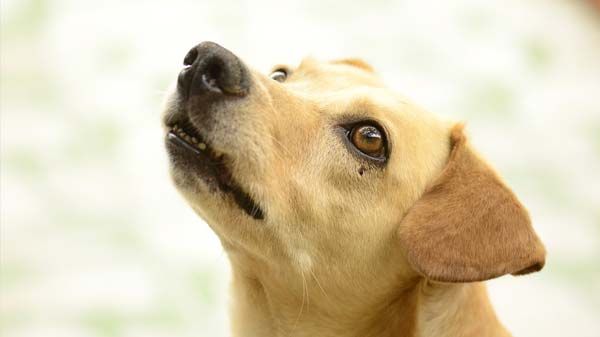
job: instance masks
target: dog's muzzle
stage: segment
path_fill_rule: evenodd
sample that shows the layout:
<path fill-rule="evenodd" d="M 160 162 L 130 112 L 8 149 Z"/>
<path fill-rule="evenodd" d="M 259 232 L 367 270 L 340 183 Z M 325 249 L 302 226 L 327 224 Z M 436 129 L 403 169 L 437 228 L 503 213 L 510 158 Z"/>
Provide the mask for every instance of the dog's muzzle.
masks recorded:
<path fill-rule="evenodd" d="M 180 169 L 200 177 L 208 186 L 233 196 L 234 201 L 249 215 L 256 219 L 262 219 L 264 216 L 261 208 L 238 184 L 227 167 L 228 157 L 227 151 L 215 151 L 211 145 L 199 130 L 200 126 L 214 123 L 214 106 L 237 100 L 243 100 L 248 94 L 251 87 L 251 76 L 248 69 L 239 58 L 226 49 L 212 42 L 203 42 L 191 49 L 184 58 L 184 68 L 179 74 L 177 83 L 178 107 L 165 117 L 165 124 L 168 128 L 167 137 L 167 149 L 172 163 Z"/>

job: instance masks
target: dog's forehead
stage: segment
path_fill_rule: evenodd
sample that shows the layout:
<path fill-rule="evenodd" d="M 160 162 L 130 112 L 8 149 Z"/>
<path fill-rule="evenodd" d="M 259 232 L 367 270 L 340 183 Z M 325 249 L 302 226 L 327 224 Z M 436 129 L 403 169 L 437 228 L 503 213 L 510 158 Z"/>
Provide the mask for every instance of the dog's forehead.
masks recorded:
<path fill-rule="evenodd" d="M 344 58 L 342 59 L 338 59 L 330 61 L 330 63 L 335 64 L 344 64 L 356 67 L 365 71 L 372 73 L 374 73 L 374 70 L 372 66 L 365 61 L 361 59 L 357 58 Z"/>
<path fill-rule="evenodd" d="M 341 74 L 348 75 L 352 74 L 360 77 L 367 76 L 371 78 L 378 78 L 372 66 L 362 59 L 356 58 L 344 58 L 325 61 L 314 59 L 316 58 L 308 57 L 303 59 L 298 68 L 299 70 L 306 69 L 318 72 L 327 73 L 331 75 Z"/>
<path fill-rule="evenodd" d="M 359 117 L 377 119 L 386 119 L 394 115 L 403 114 L 405 110 L 411 108 L 410 103 L 405 100 L 402 96 L 387 88 L 383 87 L 357 86 L 329 92 L 324 92 L 318 96 L 319 105 L 322 112 L 331 115 L 344 115 L 350 117 Z"/>
<path fill-rule="evenodd" d="M 310 82 L 312 88 L 320 91 L 325 90 L 342 90 L 359 86 L 384 87 L 380 79 L 369 64 L 362 60 L 354 58 L 348 58 L 329 61 L 324 61 L 318 60 L 312 57 L 308 57 L 303 59 L 301 63 L 296 68 L 291 71 L 292 74 L 291 81 L 296 82 Z"/>
<path fill-rule="evenodd" d="M 388 130 L 390 138 L 415 139 L 434 131 L 444 135 L 447 125 L 403 95 L 392 88 L 385 85 L 369 65 L 363 60 L 351 58 L 340 59 L 329 61 L 322 61 L 312 57 L 307 57 L 295 68 L 288 68 L 291 75 L 288 81 L 284 83 L 285 88 L 294 92 L 295 96 L 310 103 L 302 106 L 310 107 L 311 113 L 304 120 L 316 120 L 314 116 L 324 117 L 335 123 L 342 123 L 354 120 L 374 120 Z M 417 146 L 412 146 L 416 150 Z"/>
<path fill-rule="evenodd" d="M 367 114 L 376 112 L 393 110 L 402 103 L 403 97 L 385 85 L 369 65 L 362 60 L 349 58 L 330 61 L 321 61 L 311 57 L 306 57 L 297 68 L 281 66 L 277 67 L 287 69 L 290 75 L 284 86 L 298 97 L 310 102 L 328 115 L 340 113 L 349 114 L 356 112 Z"/>

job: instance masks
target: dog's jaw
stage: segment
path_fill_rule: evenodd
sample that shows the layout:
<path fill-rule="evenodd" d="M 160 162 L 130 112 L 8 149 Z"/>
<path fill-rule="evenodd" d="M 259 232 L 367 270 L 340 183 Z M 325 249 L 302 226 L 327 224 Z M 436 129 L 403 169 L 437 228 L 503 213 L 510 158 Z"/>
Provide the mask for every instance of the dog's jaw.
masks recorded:
<path fill-rule="evenodd" d="M 204 185 L 209 193 L 231 198 L 237 206 L 253 219 L 260 220 L 264 219 L 264 211 L 250 195 L 246 193 L 233 176 L 229 168 L 230 164 L 226 154 L 218 150 L 214 150 L 205 138 L 190 121 L 185 107 L 180 105 L 181 99 L 176 98 L 169 101 L 164 118 L 165 134 L 165 143 L 173 175 L 188 176 L 190 179 L 175 179 L 178 188 L 199 191 L 203 189 L 196 185 Z M 173 97 L 178 95 L 174 92 Z"/>

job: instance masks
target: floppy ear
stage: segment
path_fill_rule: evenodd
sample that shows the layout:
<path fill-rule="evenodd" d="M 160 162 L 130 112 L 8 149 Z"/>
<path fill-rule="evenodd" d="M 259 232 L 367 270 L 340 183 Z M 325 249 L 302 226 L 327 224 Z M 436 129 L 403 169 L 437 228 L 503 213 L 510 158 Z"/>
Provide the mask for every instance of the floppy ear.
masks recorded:
<path fill-rule="evenodd" d="M 430 279 L 443 282 L 467 282 L 487 280 L 509 273 L 516 275 L 525 274 L 541 270 L 545 262 L 545 249 L 533 229 L 527 212 L 512 192 L 501 180 L 494 171 L 469 148 L 462 130 L 462 124 L 454 127 L 451 134 L 451 144 L 452 148 L 447 165 L 435 182 L 413 206 L 402 221 L 399 230 L 399 236 L 406 251 L 409 262 L 415 270 Z"/>

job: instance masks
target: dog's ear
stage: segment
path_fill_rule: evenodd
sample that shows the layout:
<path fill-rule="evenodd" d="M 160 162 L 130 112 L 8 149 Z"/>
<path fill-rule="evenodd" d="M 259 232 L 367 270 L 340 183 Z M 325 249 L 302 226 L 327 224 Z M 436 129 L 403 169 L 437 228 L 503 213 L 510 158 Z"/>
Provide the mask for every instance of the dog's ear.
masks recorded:
<path fill-rule="evenodd" d="M 415 270 L 430 279 L 443 282 L 467 282 L 487 280 L 506 274 L 521 275 L 541 270 L 545 262 L 545 249 L 533 229 L 527 212 L 510 189 L 506 186 L 492 169 L 470 149 L 462 130 L 462 124 L 454 127 L 451 133 L 451 151 L 447 165 L 434 183 L 412 207 L 402 221 L 399 230 L 399 236 L 405 249 L 409 262 Z"/>

